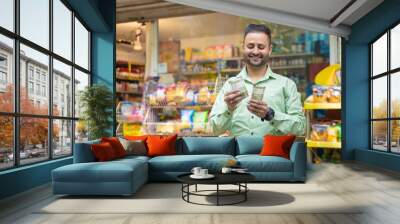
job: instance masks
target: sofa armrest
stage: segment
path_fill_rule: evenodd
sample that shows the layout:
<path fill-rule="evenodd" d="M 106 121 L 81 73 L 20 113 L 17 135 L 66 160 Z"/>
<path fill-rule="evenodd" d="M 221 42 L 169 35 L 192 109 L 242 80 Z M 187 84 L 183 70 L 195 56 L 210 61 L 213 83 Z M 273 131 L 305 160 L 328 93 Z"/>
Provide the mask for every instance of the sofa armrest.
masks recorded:
<path fill-rule="evenodd" d="M 293 174 L 294 172 L 293 177 L 295 181 L 305 181 L 306 179 L 306 170 L 307 166 L 306 162 L 307 162 L 306 156 L 307 158 L 307 153 L 305 145 L 305 144 L 306 143 L 297 141 L 293 143 L 293 144 L 290 151 L 290 159 L 293 163 L 294 169 Z"/>
<path fill-rule="evenodd" d="M 91 145 L 100 143 L 100 140 L 96 140 L 92 141 L 79 143 L 75 143 L 74 148 L 73 159 L 73 163 L 78 163 L 95 162 L 96 160 L 91 150 Z"/>

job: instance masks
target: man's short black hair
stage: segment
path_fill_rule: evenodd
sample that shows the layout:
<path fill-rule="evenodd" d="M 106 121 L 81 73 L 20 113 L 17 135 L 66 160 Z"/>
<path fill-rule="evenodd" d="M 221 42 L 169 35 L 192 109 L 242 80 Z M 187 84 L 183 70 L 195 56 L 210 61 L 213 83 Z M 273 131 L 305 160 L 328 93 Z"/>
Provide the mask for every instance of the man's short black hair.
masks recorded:
<path fill-rule="evenodd" d="M 268 37 L 271 44 L 271 30 L 266 26 L 262 24 L 249 24 L 245 29 L 244 35 L 244 39 L 246 37 L 248 33 L 252 33 L 257 32 L 266 34 Z"/>

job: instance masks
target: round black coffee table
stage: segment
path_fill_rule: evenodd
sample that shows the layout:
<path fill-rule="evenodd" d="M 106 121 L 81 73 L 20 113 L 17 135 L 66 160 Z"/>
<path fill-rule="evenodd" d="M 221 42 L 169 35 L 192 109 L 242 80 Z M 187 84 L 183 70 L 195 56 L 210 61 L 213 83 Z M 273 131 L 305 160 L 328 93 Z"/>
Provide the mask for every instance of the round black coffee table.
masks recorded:
<path fill-rule="evenodd" d="M 182 183 L 182 189 L 181 187 L 182 195 L 182 199 L 187 202 L 190 203 L 202 205 L 217 205 L 217 206 L 238 204 L 247 200 L 247 193 L 249 190 L 246 184 L 255 180 L 255 178 L 253 175 L 246 173 L 231 173 L 225 174 L 219 173 L 213 174 L 215 177 L 211 179 L 194 179 L 190 177 L 191 173 L 188 174 L 183 174 L 178 176 L 176 179 Z M 190 200 L 190 196 L 216 197 L 216 204 L 207 204 L 197 203 Z M 231 197 L 234 196 L 241 196 L 240 200 L 229 203 L 220 203 L 221 197 Z M 196 185 L 216 185 L 216 190 L 198 190 Z M 238 186 L 238 190 L 228 190 L 220 189 L 220 185 L 234 185 Z M 190 186 L 194 186 L 192 185 L 196 186 L 194 191 L 190 191 Z M 206 194 L 204 193 L 215 192 L 215 194 Z"/>

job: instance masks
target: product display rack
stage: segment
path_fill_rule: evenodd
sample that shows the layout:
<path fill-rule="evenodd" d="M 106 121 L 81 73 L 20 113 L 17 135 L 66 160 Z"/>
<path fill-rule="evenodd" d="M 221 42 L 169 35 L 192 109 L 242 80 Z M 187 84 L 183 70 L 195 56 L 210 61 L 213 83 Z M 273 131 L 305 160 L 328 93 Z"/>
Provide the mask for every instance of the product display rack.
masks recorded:
<path fill-rule="evenodd" d="M 313 96 L 309 96 L 304 103 L 304 109 L 306 113 L 306 126 L 307 124 L 306 131 L 306 145 L 309 150 L 310 148 L 309 152 L 311 152 L 309 159 L 309 162 L 311 162 L 311 154 L 314 156 L 315 160 L 316 163 L 320 163 L 322 160 L 318 154 L 316 153 L 315 149 L 319 148 L 340 150 L 342 146 L 340 141 L 336 142 L 324 141 L 318 141 L 312 140 L 310 139 L 311 131 L 311 121 L 313 120 L 313 116 L 314 110 L 340 110 L 341 108 L 341 103 L 314 103 L 313 100 L 314 102 Z"/>
<path fill-rule="evenodd" d="M 138 118 L 137 114 L 133 115 L 135 113 L 141 112 L 144 108 L 142 107 L 143 103 L 144 70 L 145 66 L 144 64 L 131 61 L 117 61 L 116 66 L 116 80 L 117 84 L 116 87 L 117 98 L 116 105 L 117 103 L 116 112 L 117 127 L 116 131 L 118 136 L 125 136 L 136 135 L 140 134 L 140 130 L 142 126 L 143 118 Z M 127 114 L 122 113 L 121 108 L 123 104 L 128 104 L 131 103 L 137 109 L 132 109 L 132 114 Z"/>

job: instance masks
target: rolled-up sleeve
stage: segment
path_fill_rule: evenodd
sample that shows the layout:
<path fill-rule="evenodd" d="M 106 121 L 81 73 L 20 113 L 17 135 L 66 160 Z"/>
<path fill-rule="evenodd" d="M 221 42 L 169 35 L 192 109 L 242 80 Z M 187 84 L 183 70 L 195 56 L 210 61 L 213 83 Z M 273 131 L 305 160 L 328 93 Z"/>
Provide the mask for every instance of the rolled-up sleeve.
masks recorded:
<path fill-rule="evenodd" d="M 293 81 L 288 79 L 284 89 L 285 99 L 285 111 L 280 111 L 274 108 L 275 114 L 273 119 L 271 122 L 272 125 L 281 132 L 285 134 L 293 134 L 299 136 L 304 135 L 305 129 L 305 118 L 303 108 L 301 102 L 300 92 L 298 93 L 296 85 Z"/>

